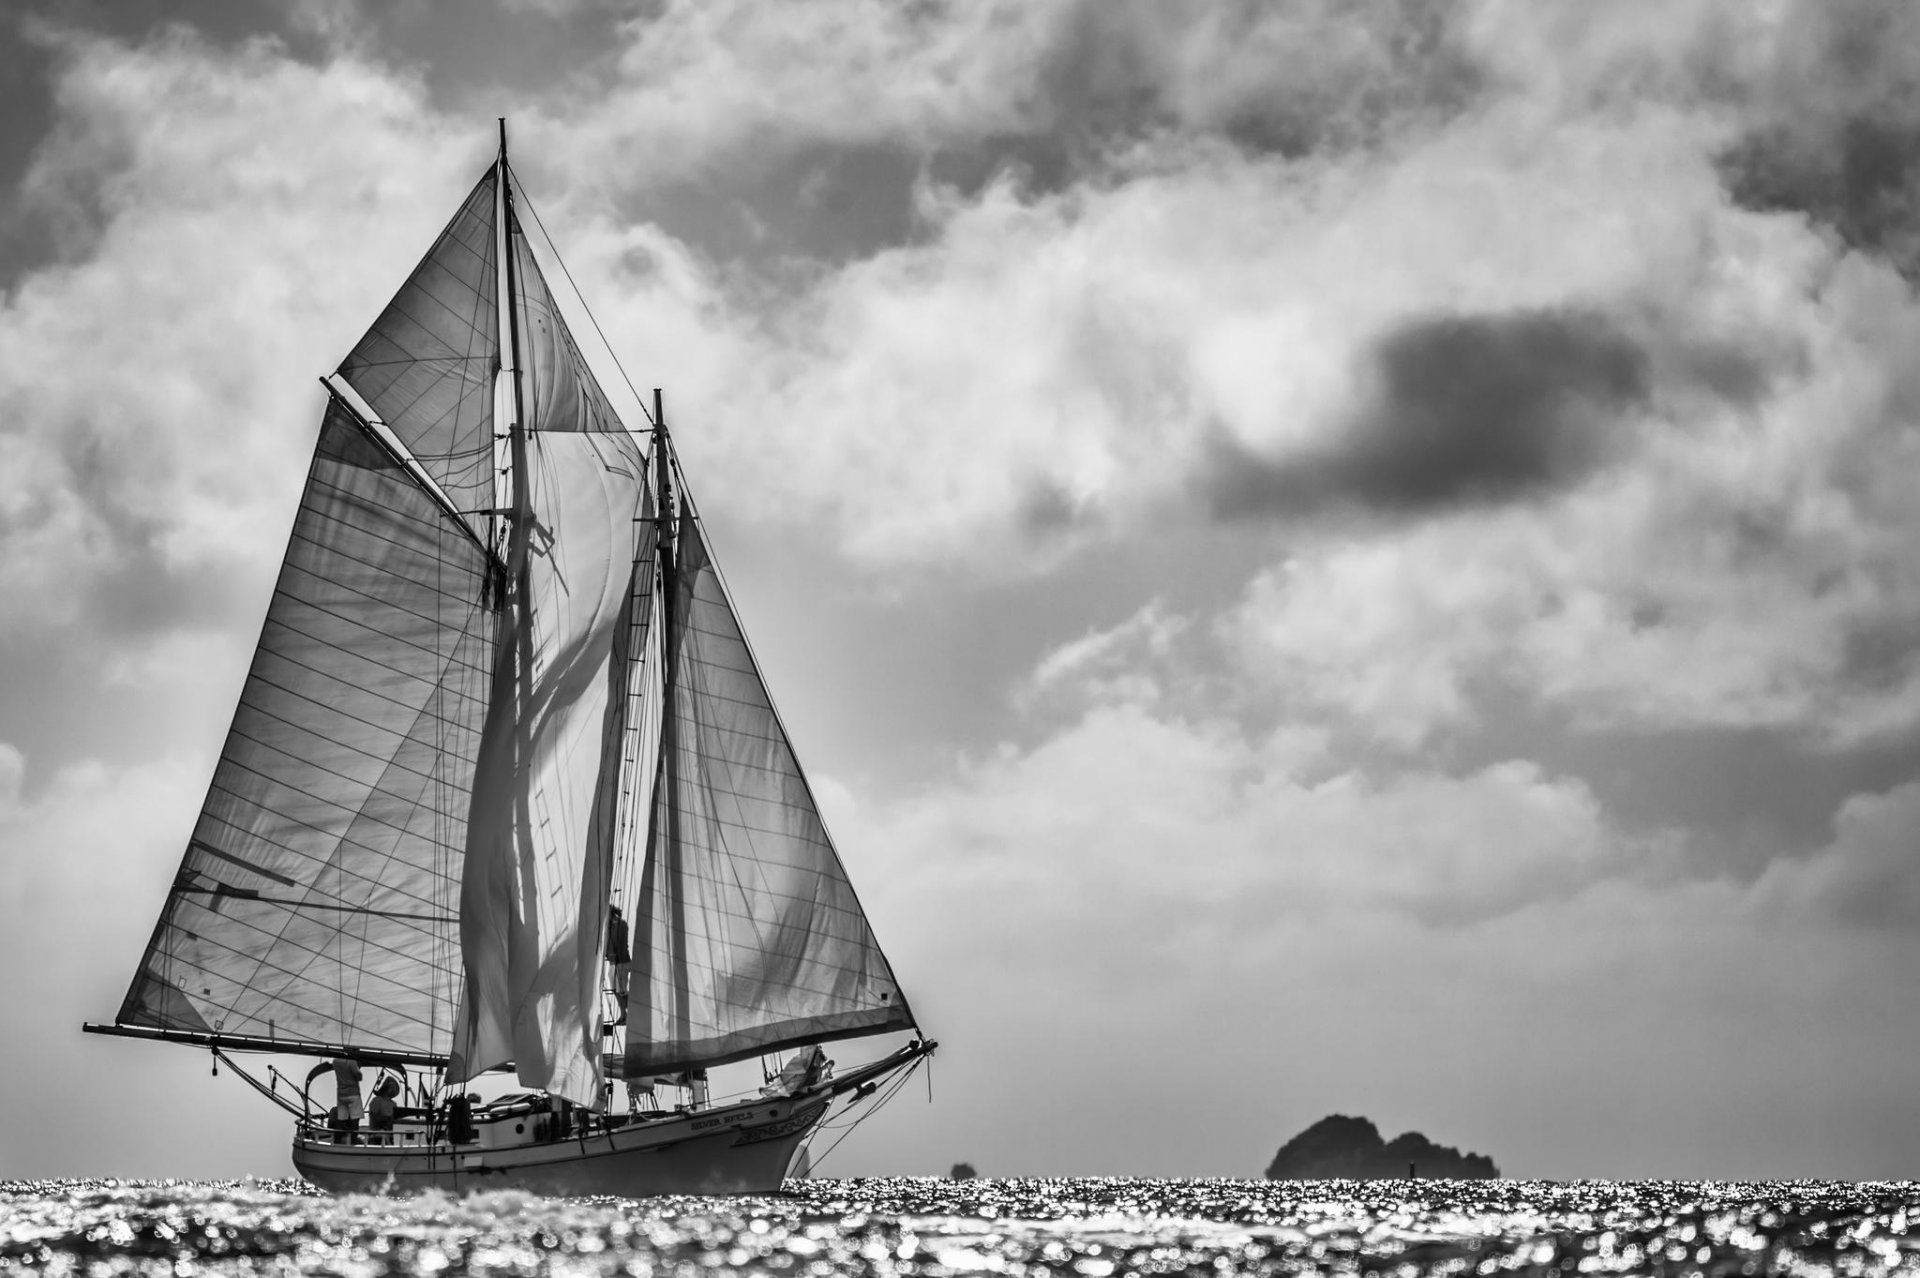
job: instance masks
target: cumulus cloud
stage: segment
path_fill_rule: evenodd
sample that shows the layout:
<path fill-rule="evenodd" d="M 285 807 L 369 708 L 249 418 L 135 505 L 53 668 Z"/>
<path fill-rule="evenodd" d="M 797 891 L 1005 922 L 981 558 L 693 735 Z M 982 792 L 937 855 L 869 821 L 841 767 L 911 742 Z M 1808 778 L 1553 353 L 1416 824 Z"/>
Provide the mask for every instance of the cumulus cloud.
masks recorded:
<path fill-rule="evenodd" d="M 1091 631 L 1054 649 L 1042 657 L 1017 693 L 1017 702 L 1030 706 L 1049 697 L 1082 702 L 1145 704 L 1160 700 L 1164 692 L 1162 673 L 1176 669 L 1175 647 L 1190 625 L 1190 618 L 1169 613 L 1162 600 L 1155 599 L 1115 627 Z"/>
<path fill-rule="evenodd" d="M 793 152 L 879 147 L 946 163 L 950 171 L 994 167 L 996 154 L 1053 185 L 1098 168 L 1111 147 L 1169 131 L 1216 136 L 1253 150 L 1302 155 L 1325 148 L 1357 146 L 1454 111 L 1473 99 L 1475 64 L 1448 23 L 1448 6 L 1411 0 L 1357 7 L 1315 0 L 1286 4 L 1090 2 L 1038 7 L 1016 3 L 893 5 L 867 0 L 843 0 L 770 14 L 749 4 L 674 3 L 625 24 L 614 72 L 581 86 L 602 100 L 598 105 L 567 104 L 568 137 L 553 143 L 602 155 L 624 149 L 647 155 L 650 180 L 700 173 L 725 182 L 724 169 L 776 164 Z M 641 176 L 614 172 L 605 179 L 619 185 Z"/>
<path fill-rule="evenodd" d="M 1727 1161 L 1779 1176 L 1898 1166 L 1902 1140 L 1842 1135 L 1898 1090 L 1868 1058 L 1914 1041 L 1887 974 L 1920 972 L 1920 947 L 1897 941 L 1864 948 L 1819 911 L 1772 909 L 1764 889 L 1678 875 L 1671 834 L 1633 839 L 1613 827 L 1582 784 L 1516 761 L 1461 773 L 1350 771 L 1322 737 L 1290 730 L 1271 735 L 1110 702 L 1038 744 L 971 760 L 949 783 L 862 811 L 839 827 L 850 846 L 869 849 L 865 893 L 901 970 L 919 971 L 914 1004 L 931 1031 L 957 1048 L 942 1059 L 941 1096 L 1010 1117 L 991 1132 L 935 1105 L 904 1135 L 874 1137 L 882 1162 L 914 1167 L 913 1141 L 972 1139 L 1000 1167 L 1034 1173 L 1138 1170 L 1144 1144 L 1167 1174 L 1241 1174 L 1298 1125 L 1343 1106 L 1463 1115 L 1525 1175 L 1711 1173 Z M 1137 1090 L 1202 1069 L 1196 1057 L 1259 1060 L 1258 1070 L 1217 1072 L 1220 1107 L 1162 1124 L 1149 1104 L 1124 1139 L 1086 1138 L 1064 1159 L 1053 1132 L 1084 1124 Z M 1249 1105 L 1267 1116 L 1277 1084 L 1297 1105 L 1236 1145 L 1231 1114 Z M 1097 1086 L 1035 1097 L 1033 1073 L 1099 1078 Z M 1751 1117 L 1779 1111 L 1794 1138 Z M 1024 1061 L 1022 1077 L 1007 1078 L 1003 1050 Z"/>
<path fill-rule="evenodd" d="M 1755 77 L 1752 105 L 1738 135 L 1721 156 L 1733 193 L 1754 208 L 1795 210 L 1830 226 L 1852 246 L 1887 257 L 1912 279 L 1920 270 L 1920 54 L 1920 16 L 1907 6 L 1850 1 L 1790 6 L 1771 57 Z"/>
<path fill-rule="evenodd" d="M 1761 906 L 1777 917 L 1810 917 L 1823 922 L 1913 931 L 1920 928 L 1920 829 L 1920 783 L 1909 783 L 1885 792 L 1850 796 L 1835 816 L 1833 841 L 1806 858 L 1775 862 L 1755 888 Z"/>
<path fill-rule="evenodd" d="M 0 626 L 90 628 L 121 636 L 231 621 L 258 592 L 275 554 L 301 476 L 319 401 L 313 382 L 353 340 L 355 322 L 377 311 L 477 158 L 468 138 L 452 142 L 424 111 L 417 86 L 350 59 L 308 68 L 267 41 L 244 46 L 234 57 L 176 29 L 139 48 L 77 35 L 59 36 L 58 123 L 28 174 L 26 198 L 77 231 L 66 260 L 25 275 L 0 306 L 0 341 L 10 353 L 0 375 L 1 446 L 10 480 L 0 502 L 0 589 L 35 606 L 5 610 Z"/>

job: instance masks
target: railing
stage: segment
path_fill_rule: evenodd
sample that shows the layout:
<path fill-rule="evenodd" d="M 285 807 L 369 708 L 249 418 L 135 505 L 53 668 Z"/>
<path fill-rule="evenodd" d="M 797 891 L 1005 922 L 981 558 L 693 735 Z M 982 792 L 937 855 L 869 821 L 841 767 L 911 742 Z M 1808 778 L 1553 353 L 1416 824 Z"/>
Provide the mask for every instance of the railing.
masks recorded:
<path fill-rule="evenodd" d="M 301 1124 L 298 1134 L 300 1138 L 310 1143 L 372 1147 L 421 1148 L 435 1144 L 438 1133 L 426 1128 L 371 1129 L 361 1128 L 341 1130 L 318 1124 Z"/>

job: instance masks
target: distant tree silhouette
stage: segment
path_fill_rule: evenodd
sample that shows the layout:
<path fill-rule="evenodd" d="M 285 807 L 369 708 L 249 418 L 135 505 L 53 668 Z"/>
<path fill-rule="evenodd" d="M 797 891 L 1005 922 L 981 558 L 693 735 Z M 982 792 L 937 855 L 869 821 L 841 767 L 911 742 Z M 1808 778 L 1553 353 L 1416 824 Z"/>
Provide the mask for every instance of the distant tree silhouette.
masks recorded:
<path fill-rule="evenodd" d="M 957 1162 L 952 1167 L 948 1177 L 953 1180 L 966 1180 L 976 1178 L 977 1174 L 975 1169 L 969 1162 Z"/>
<path fill-rule="evenodd" d="M 1385 1142 L 1373 1123 L 1363 1117 L 1332 1115 L 1310 1126 L 1283 1145 L 1265 1171 L 1268 1179 L 1394 1179 L 1408 1176 L 1410 1167 L 1423 1177 L 1462 1179 L 1498 1178 L 1498 1169 L 1490 1158 L 1477 1154 L 1463 1154 L 1456 1148 L 1437 1145 L 1419 1132 L 1407 1132 Z"/>

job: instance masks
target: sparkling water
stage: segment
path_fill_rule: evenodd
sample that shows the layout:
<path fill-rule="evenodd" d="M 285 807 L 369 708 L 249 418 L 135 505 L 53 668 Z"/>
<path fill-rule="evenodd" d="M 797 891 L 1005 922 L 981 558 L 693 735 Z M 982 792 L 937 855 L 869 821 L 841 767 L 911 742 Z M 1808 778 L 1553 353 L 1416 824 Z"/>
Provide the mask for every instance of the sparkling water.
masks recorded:
<path fill-rule="evenodd" d="M 551 1200 L 514 1192 L 404 1199 L 324 1196 L 297 1182 L 49 1181 L 0 1183 L 0 1271 L 56 1274 L 393 1274 L 870 1275 L 1336 1274 L 1388 1278 L 1467 1274 L 1876 1275 L 1920 1268 L 1920 1184 L 1474 1181 L 1294 1182 L 1123 1179 L 793 1180 L 783 1194 L 751 1197 Z"/>

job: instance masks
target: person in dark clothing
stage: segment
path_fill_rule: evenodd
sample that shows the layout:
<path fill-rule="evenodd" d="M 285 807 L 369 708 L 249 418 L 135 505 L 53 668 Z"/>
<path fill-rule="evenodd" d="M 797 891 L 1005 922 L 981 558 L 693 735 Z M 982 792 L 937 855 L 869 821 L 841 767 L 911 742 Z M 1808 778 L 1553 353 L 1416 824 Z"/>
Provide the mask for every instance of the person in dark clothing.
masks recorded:
<path fill-rule="evenodd" d="M 397 1080 L 390 1076 L 381 1081 L 367 1107 L 367 1115 L 370 1128 L 375 1131 L 393 1131 L 396 1113 L 395 1098 L 400 1093 L 400 1086 Z"/>
<path fill-rule="evenodd" d="M 332 1069 L 335 1076 L 337 1101 L 333 1114 L 335 1130 L 351 1132 L 358 1129 L 363 1113 L 363 1108 L 360 1088 L 362 1073 L 359 1063 L 351 1058 L 341 1057 L 333 1060 Z"/>
<path fill-rule="evenodd" d="M 631 966 L 628 926 L 616 904 L 610 907 L 605 956 L 612 969 L 612 986 L 619 1009 L 615 1024 L 625 1024 L 627 1017 L 628 995 Z"/>

